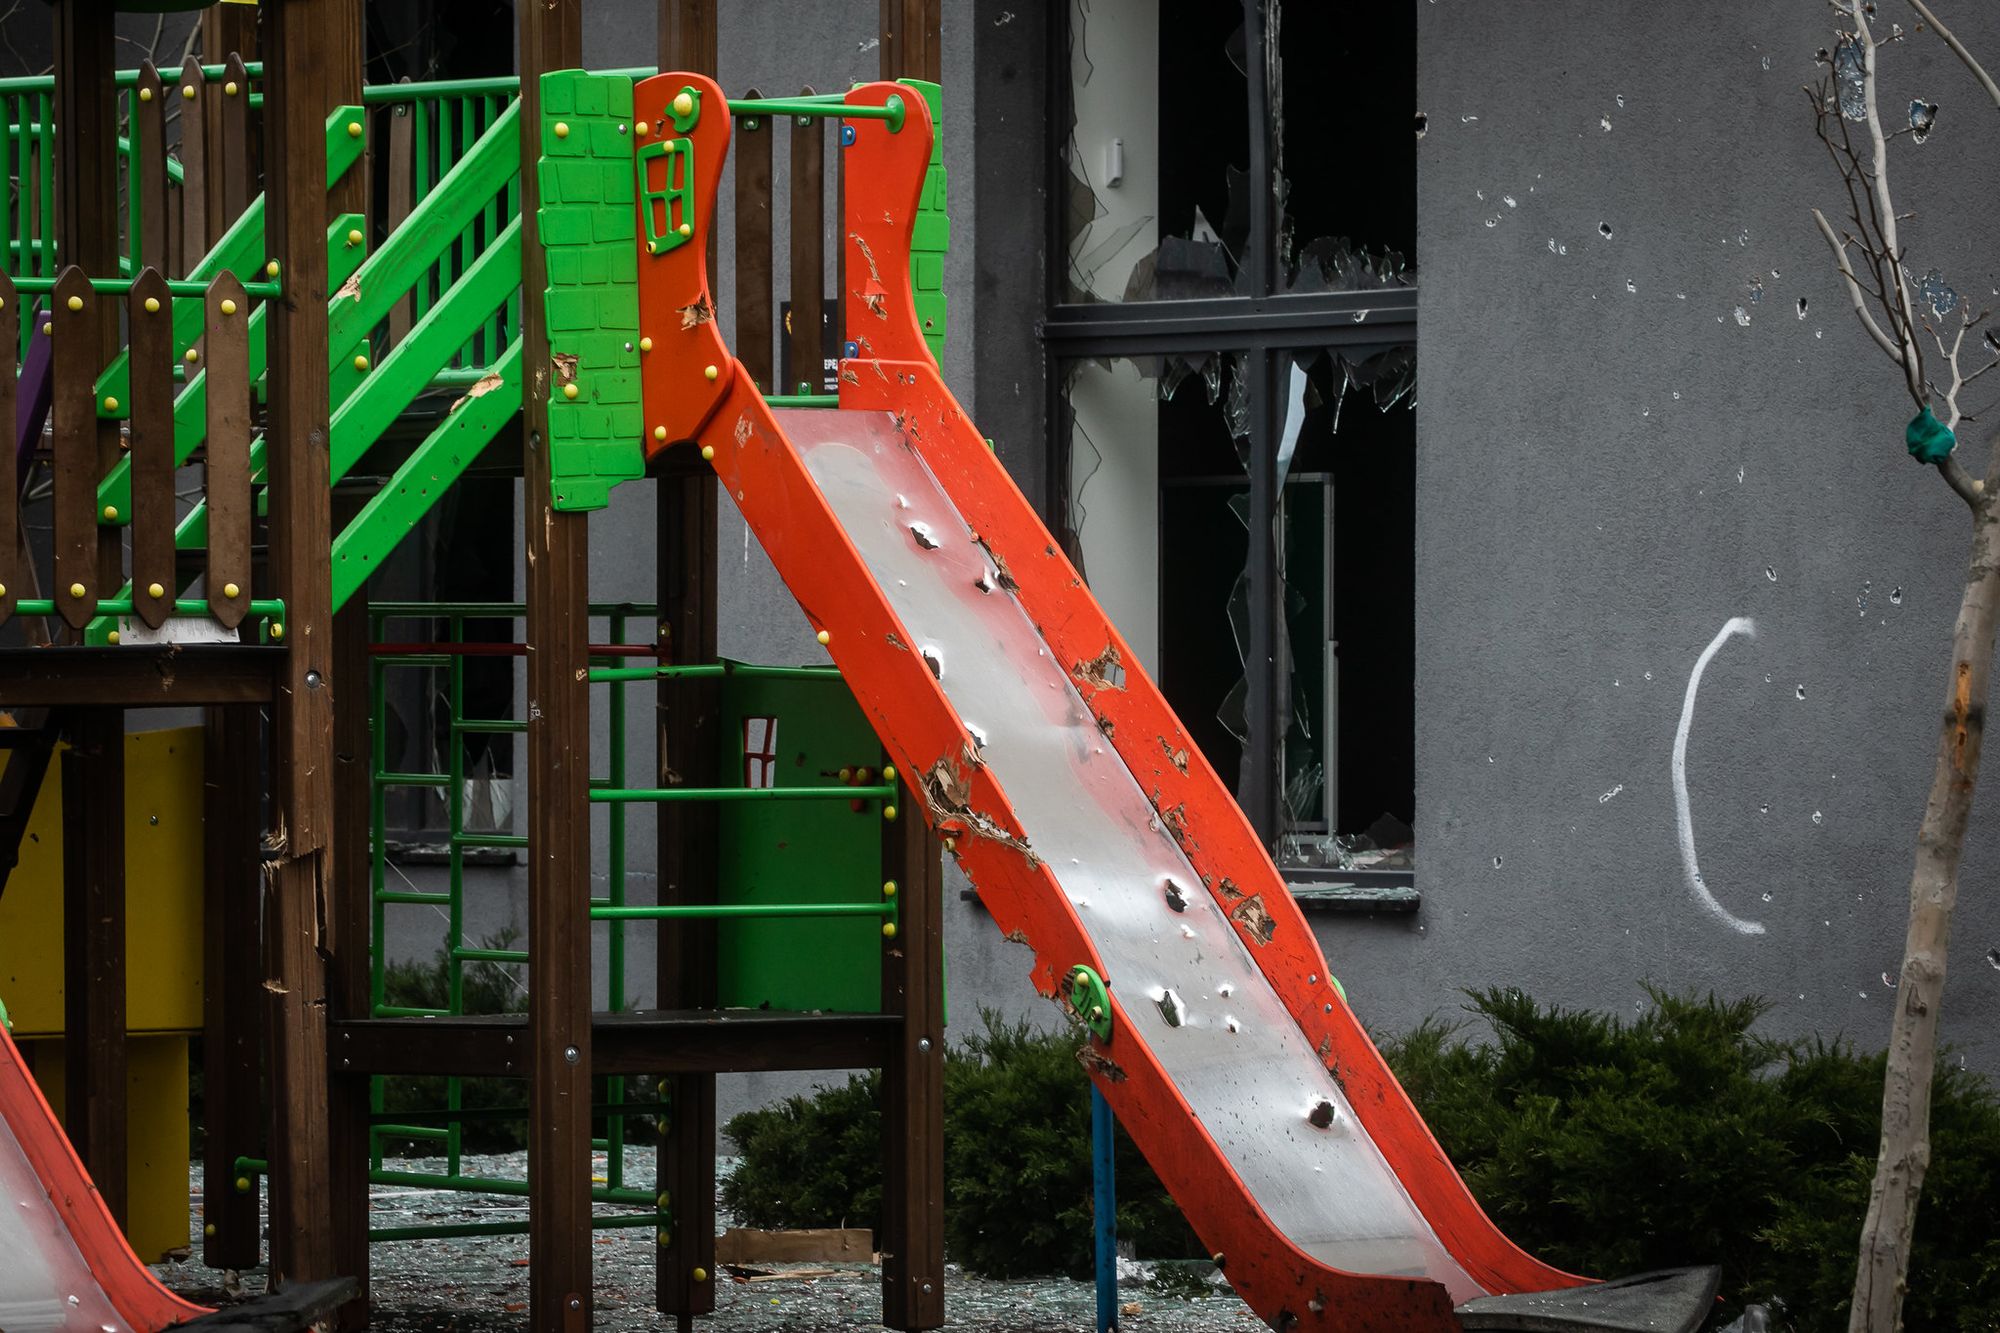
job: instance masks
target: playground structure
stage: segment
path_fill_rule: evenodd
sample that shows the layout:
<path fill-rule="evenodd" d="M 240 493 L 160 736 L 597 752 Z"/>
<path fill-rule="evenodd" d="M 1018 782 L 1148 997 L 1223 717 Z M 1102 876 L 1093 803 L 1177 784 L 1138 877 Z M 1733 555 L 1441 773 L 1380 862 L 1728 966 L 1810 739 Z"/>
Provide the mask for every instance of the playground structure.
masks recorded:
<path fill-rule="evenodd" d="M 0 413 L 25 425 L 0 470 L 17 495 L 47 412 L 54 537 L 48 597 L 34 590 L 11 503 L 0 506 L 0 617 L 57 622 L 50 647 L 0 650 L 0 699 L 21 725 L 4 781 L 32 798 L 62 734 L 65 1129 L 113 1219 L 124 1220 L 126 1053 L 123 708 L 180 704 L 207 708 L 204 911 L 208 1155 L 203 1258 L 220 1267 L 259 1261 L 257 1184 L 268 1180 L 275 1285 L 367 1276 L 369 1231 L 368 1183 L 402 1178 L 527 1195 L 533 1328 L 588 1328 L 593 1224 L 656 1229 L 659 1307 L 684 1327 L 714 1307 L 714 1082 L 717 1071 L 878 1066 L 884 1070 L 883 1323 L 910 1330 L 943 1324 L 941 848 L 963 868 L 1004 932 L 1034 950 L 1033 985 L 1074 1011 L 1092 1078 L 1252 1308 L 1278 1328 L 1457 1328 L 1465 1302 L 1583 1285 L 1517 1250 L 1488 1223 L 1368 1041 L 1262 844 L 939 376 L 946 186 L 937 131 L 937 10 L 918 1 L 884 6 L 883 79 L 834 95 L 731 99 L 716 82 L 713 10 L 699 0 L 662 0 L 660 73 L 580 71 L 580 0 L 523 6 L 519 78 L 362 89 L 354 0 L 286 0 L 265 6 L 263 59 L 113 76 L 108 17 L 63 0 L 53 85 L 13 89 L 17 175 L 53 164 L 53 215 L 24 187 L 0 280 L 0 341 L 22 350 L 20 378 L 0 371 Z M 527 599 L 520 606 L 369 603 L 367 578 L 459 476 L 492 465 L 523 477 Z M 724 490 L 753 528 L 838 671 L 720 662 L 715 532 Z M 837 392 L 774 383 L 769 141 L 792 128 L 792 309 L 817 311 L 826 282 L 819 210 L 828 139 L 840 184 Z M 528 1181 L 462 1179 L 458 1083 L 433 1116 L 388 1111 L 378 1079 L 412 1074 L 524 1081 Z M 618 484 L 657 487 L 659 606 L 592 607 L 587 576 L 588 517 Z M 724 812 L 809 803 L 866 820 L 828 831 L 808 867 L 849 869 L 812 893 L 737 893 L 722 853 L 772 841 Z M 452 683 L 447 772 L 400 772 L 387 761 L 381 677 L 397 669 L 443 670 Z M 393 1006 L 383 987 L 384 913 L 405 906 L 446 911 L 451 1002 L 441 1011 Z M 446 893 L 387 885 L 383 794 L 403 786 L 444 790 L 450 812 Z M 526 852 L 529 913 L 524 951 L 465 942 L 463 858 L 479 847 Z M 528 799 L 520 834 L 465 827 L 461 735 L 524 733 Z M 657 687 L 660 745 L 653 784 L 590 772 L 592 691 L 603 689 L 617 739 L 631 682 Z M 77 1190 L 9 1041 L 0 1056 L 0 1108 L 52 1202 Z M 483 656 L 525 663 L 526 721 L 471 716 L 458 704 L 466 661 Z M 734 350 L 713 299 L 715 210 L 727 159 L 737 161 Z M 662 1117 L 659 1180 L 592 1185 L 593 1147 L 617 1164 L 631 1114 Z M 625 898 L 622 832 L 629 805 L 658 811 L 659 901 Z M 462 1013 L 464 963 L 526 965 L 526 1015 Z M 655 923 L 657 1009 L 623 1014 L 623 922 Z M 176 95 L 230 146 L 173 171 L 159 109 Z M 91 1212 L 54 1203 L 99 1287 L 131 1259 Z M 189 178 L 246 180 L 251 109 L 262 107 L 264 192 L 210 213 Z M 856 723 L 781 752 L 750 720 L 839 712 L 851 692 Z M 408 1178 L 378 1156 L 383 1136 L 440 1140 L 448 1171 Z M 754 968 L 776 950 L 795 973 L 839 931 L 846 968 L 800 989 Z M 372 211 L 361 163 L 391 119 L 391 208 Z M 610 1012 L 593 1012 L 592 923 L 612 924 Z M 594 897 L 590 806 L 610 807 L 609 893 Z M 113 1304 L 132 1328 L 162 1328 L 194 1312 L 140 1297 Z M 819 366 L 819 330 L 806 318 L 790 329 L 795 367 Z M 183 514 L 176 470 L 199 458 L 203 489 Z M 1670 1328 L 1701 1317 L 1713 1280 L 1684 1294 Z M 418 400 L 442 389 L 456 402 L 408 430 Z M 525 635 L 496 644 L 468 629 L 521 620 Z M 637 1075 L 657 1079 L 657 1101 L 628 1096 Z M 804 703 L 749 699 L 796 687 Z"/>

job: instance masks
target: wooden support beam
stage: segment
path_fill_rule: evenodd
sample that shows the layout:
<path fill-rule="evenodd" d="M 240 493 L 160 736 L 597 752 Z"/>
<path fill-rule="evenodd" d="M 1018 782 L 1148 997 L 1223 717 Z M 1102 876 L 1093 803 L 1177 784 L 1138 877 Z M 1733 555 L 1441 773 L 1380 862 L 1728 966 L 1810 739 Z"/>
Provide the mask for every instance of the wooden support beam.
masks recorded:
<path fill-rule="evenodd" d="M 943 1074 L 944 1032 L 942 871 L 939 843 L 922 818 L 917 794 L 904 783 L 897 819 L 882 822 L 882 860 L 885 876 L 896 884 L 897 930 L 883 948 L 882 1009 L 902 1020 L 897 1040 L 884 1064 L 881 1084 L 884 1161 L 882 1264 L 884 1326 L 904 1330 L 930 1330 L 944 1325 L 944 1273 Z"/>
<path fill-rule="evenodd" d="M 104 707 L 176 707 L 267 702 L 273 697 L 273 677 L 284 658 L 281 650 L 250 646 L 129 644 L 118 647 L 71 647 L 58 654 L 23 648 L 0 650 L 0 696 L 13 708 L 63 708 L 83 699 Z"/>
<path fill-rule="evenodd" d="M 351 598 L 333 621 L 334 678 L 340 685 L 334 701 L 334 822 L 332 894 L 328 912 L 328 1021 L 370 1017 L 371 864 L 371 676 L 366 591 Z M 369 1082 L 330 1051 L 329 1139 L 335 1272 L 357 1281 L 357 1296 L 340 1309 L 340 1328 L 357 1331 L 368 1326 Z M 335 526 L 345 527 L 368 499 L 365 492 L 342 489 L 333 496 Z"/>
<path fill-rule="evenodd" d="M 777 387 L 777 393 L 823 393 L 823 309 L 825 298 L 824 244 L 824 157 L 827 122 L 818 118 L 793 118 L 789 198 L 791 315 L 789 331 L 791 382 Z M 803 88 L 800 95 L 813 95 L 812 87 Z"/>
<path fill-rule="evenodd" d="M 670 1108 L 659 1156 L 659 1191 L 666 1200 L 656 1267 L 656 1305 L 686 1333 L 695 1317 L 715 1309 L 715 1075 L 706 1071 L 674 1074 L 664 1079 Z M 665 659 L 680 665 L 717 659 L 718 489 L 710 472 L 673 470 L 656 482 L 656 573 L 660 607 L 659 640 Z M 659 782 L 710 785 L 719 780 L 719 681 L 662 682 L 658 694 Z M 665 802 L 656 807 L 659 902 L 670 903 L 712 901 L 719 861 L 719 818 L 714 805 Z M 660 922 L 657 938 L 657 1005 L 670 1010 L 713 1008 L 717 994 L 714 922 Z M 716 0 L 661 0 L 659 10 L 660 68 L 714 75 L 719 67 Z M 770 125 L 761 130 L 766 197 L 761 201 L 764 241 L 761 343 L 753 319 L 743 323 L 746 295 L 739 286 L 737 338 L 750 346 L 750 372 L 771 383 L 769 157 Z M 738 163 L 739 201 L 746 171 L 754 177 L 755 165 Z M 716 246 L 708 251 L 711 285 L 716 271 Z"/>
<path fill-rule="evenodd" d="M 333 759 L 332 705 L 333 679 L 327 297 L 325 116 L 332 97 L 326 54 L 341 10 L 334 0 L 280 0 L 265 7 L 264 103 L 267 249 L 280 262 L 284 295 L 269 305 L 267 461 L 271 574 L 287 610 L 285 666 L 273 710 L 273 841 L 279 853 L 266 869 L 266 955 L 271 997 L 271 1268 L 274 1285 L 333 1277 L 322 920 L 329 900 Z"/>
<path fill-rule="evenodd" d="M 260 1177 L 243 1193 L 234 1188 L 236 1156 L 264 1157 L 262 1067 L 265 1000 L 260 983 L 260 784 L 243 780 L 264 766 L 260 709 L 239 705 L 208 709 L 204 724 L 203 1061 L 204 1121 L 202 1258 L 209 1268 L 245 1270 L 261 1263 Z"/>
<path fill-rule="evenodd" d="M 738 120 L 734 136 L 735 182 L 735 351 L 755 383 L 770 392 L 774 386 L 773 349 L 772 148 L 775 137 L 774 117 L 758 116 Z M 761 95 L 751 88 L 744 95 L 753 100 Z"/>
<path fill-rule="evenodd" d="M 519 7 L 522 270 L 521 333 L 524 358 L 523 415 L 526 576 L 530 1058 L 529 1229 L 531 1262 L 530 1327 L 537 1333 L 583 1333 L 592 1325 L 591 1188 L 591 1070 L 590 822 L 587 795 L 589 753 L 587 519 L 584 513 L 555 511 L 547 436 L 551 356 L 544 308 L 545 260 L 538 233 L 541 73 L 581 65 L 581 0 L 540 0 Z"/>
<path fill-rule="evenodd" d="M 113 1218 L 122 1225 L 126 1216 L 127 1153 L 126 954 L 123 713 L 116 709 L 79 710 L 61 766 L 64 838 L 64 927 L 66 1130 Z"/>

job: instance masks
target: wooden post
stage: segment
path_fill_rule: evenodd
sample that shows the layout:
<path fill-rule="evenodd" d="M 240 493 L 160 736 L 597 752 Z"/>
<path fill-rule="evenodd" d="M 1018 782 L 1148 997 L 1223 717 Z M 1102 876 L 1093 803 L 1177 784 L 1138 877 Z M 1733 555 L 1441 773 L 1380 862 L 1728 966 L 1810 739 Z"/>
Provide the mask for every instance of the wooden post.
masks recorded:
<path fill-rule="evenodd" d="M 901 1330 L 932 1330 L 944 1324 L 943 1041 L 944 1037 L 942 875 L 939 843 L 922 818 L 917 795 L 904 782 L 896 820 L 883 820 L 882 861 L 885 876 L 896 884 L 897 930 L 883 948 L 882 1008 L 903 1020 L 898 1042 L 884 1068 L 881 1086 L 884 1140 L 883 1235 L 877 1241 L 883 1264 L 883 1324 Z"/>
<path fill-rule="evenodd" d="M 588 523 L 584 513 L 555 511 L 547 436 L 551 356 L 544 307 L 546 271 L 537 225 L 542 72 L 581 65 L 581 0 L 539 0 L 519 7 L 522 275 L 523 416 L 526 576 L 530 1029 L 529 1235 L 531 1260 L 530 1327 L 538 1333 L 584 1333 L 592 1324 L 591 1258 L 590 849 L 588 796 Z"/>
<path fill-rule="evenodd" d="M 884 80 L 915 78 L 935 83 L 941 81 L 941 0 L 880 0 L 881 32 L 879 75 Z"/>
<path fill-rule="evenodd" d="M 265 1000 L 260 982 L 260 792 L 242 776 L 263 771 L 262 726 L 258 707 L 241 705 L 206 710 L 204 734 L 203 1067 L 204 1072 L 203 1263 L 212 1268 L 246 1270 L 262 1261 L 259 1178 L 251 1176 L 249 1190 L 236 1190 L 235 1157 L 263 1155 L 262 1062 Z"/>
<path fill-rule="evenodd" d="M 232 135 L 221 86 L 201 88 L 202 184 L 204 192 L 201 215 L 206 231 L 190 243 L 195 259 L 206 253 L 238 218 L 243 202 L 256 192 L 249 188 L 257 173 L 256 145 L 248 143 L 239 129 Z M 202 48 L 208 64 L 224 64 L 233 53 L 245 61 L 258 59 L 258 9 L 244 5 L 214 4 L 203 13 Z M 233 173 L 239 182 L 236 188 L 249 193 L 234 194 L 228 180 Z"/>
<path fill-rule="evenodd" d="M 124 775 L 123 714 L 119 709 L 80 709 L 72 730 L 72 748 L 62 756 L 64 855 L 64 923 L 66 1130 L 110 1212 L 122 1224 L 126 1216 L 127 1161 Z"/>
<path fill-rule="evenodd" d="M 372 1018 L 370 999 L 371 865 L 371 679 L 366 591 L 355 594 L 334 618 L 335 696 L 333 894 L 328 913 L 329 954 L 328 999 L 331 1019 Z M 353 1331 L 367 1327 L 369 1260 L 369 1078 L 350 1072 L 349 1063 L 337 1049 L 331 1052 L 329 1143 L 332 1177 L 332 1217 L 335 1272 L 360 1282 L 358 1297 L 341 1310 L 340 1327 Z M 364 491 L 343 489 L 333 496 L 333 518 L 342 527 L 353 519 L 368 498 Z"/>
<path fill-rule="evenodd" d="M 824 219 L 823 169 L 826 123 L 818 118 L 800 117 L 793 119 L 789 207 L 791 314 L 788 336 L 791 353 L 791 382 L 777 387 L 777 393 L 823 393 Z M 802 97 L 814 94 L 809 85 L 801 90 Z"/>
<path fill-rule="evenodd" d="M 284 296 L 269 304 L 267 465 L 272 579 L 285 604 L 287 659 L 273 708 L 273 860 L 267 868 L 266 950 L 272 999 L 271 1236 L 272 1284 L 332 1277 L 324 948 L 320 926 L 329 896 L 333 768 L 328 346 L 324 119 L 332 99 L 326 58 L 336 0 L 280 0 L 266 6 L 265 106 L 266 218 L 268 250 L 280 262 Z"/>
<path fill-rule="evenodd" d="M 664 1078 L 671 1110 L 661 1145 L 659 1187 L 667 1202 L 662 1228 L 669 1241 L 658 1250 L 656 1290 L 658 1309 L 674 1315 L 679 1333 L 690 1331 L 695 1317 L 715 1309 L 715 1075 L 699 1073 Z M 657 591 L 660 607 L 659 640 L 665 660 L 679 665 L 717 660 L 719 492 L 711 469 L 690 457 L 664 470 L 656 483 Z M 720 781 L 719 681 L 685 680 L 659 683 L 659 784 L 715 785 Z M 662 802 L 656 808 L 660 903 L 714 902 L 719 868 L 719 811 L 710 803 Z M 661 922 L 657 939 L 657 1006 L 663 1010 L 712 1008 L 717 998 L 714 922 Z M 718 67 L 716 16 L 713 0 L 661 0 L 659 11 L 660 67 L 713 75 Z M 766 188 L 762 373 L 770 383 L 768 144 L 772 131 L 768 123 L 763 132 Z M 755 332 L 739 323 L 739 340 Z M 709 254 L 712 282 L 717 252 Z"/>
<path fill-rule="evenodd" d="M 774 387 L 773 352 L 772 148 L 775 135 L 774 119 L 767 115 L 738 120 L 734 134 L 735 188 L 735 351 L 755 383 L 768 392 L 783 391 Z M 761 94 L 750 88 L 745 95 L 753 100 Z"/>

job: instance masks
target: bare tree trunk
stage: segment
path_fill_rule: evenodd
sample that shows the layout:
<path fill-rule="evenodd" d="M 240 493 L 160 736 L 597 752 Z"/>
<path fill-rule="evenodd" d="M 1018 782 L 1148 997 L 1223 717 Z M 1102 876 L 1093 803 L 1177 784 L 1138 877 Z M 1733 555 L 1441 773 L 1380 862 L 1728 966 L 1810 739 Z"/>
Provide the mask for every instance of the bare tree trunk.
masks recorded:
<path fill-rule="evenodd" d="M 1899 1329 L 1917 1209 L 1929 1156 L 1929 1113 L 1951 921 L 1961 857 L 1978 772 L 2000 594 L 2000 435 L 1996 433 L 1984 487 L 1973 500 L 1974 530 L 1966 582 L 1954 632 L 1953 663 L 1932 784 L 1918 838 L 1904 956 L 1893 1016 L 1883 1097 L 1881 1146 L 1862 1237 L 1850 1319 L 1850 1333 L 1895 1333 Z"/>

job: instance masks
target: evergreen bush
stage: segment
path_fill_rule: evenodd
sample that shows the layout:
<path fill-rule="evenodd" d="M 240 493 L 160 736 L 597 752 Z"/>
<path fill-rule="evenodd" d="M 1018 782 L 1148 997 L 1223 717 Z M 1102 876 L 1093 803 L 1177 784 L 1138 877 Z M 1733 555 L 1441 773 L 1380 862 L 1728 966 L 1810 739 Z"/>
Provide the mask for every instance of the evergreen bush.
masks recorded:
<path fill-rule="evenodd" d="M 1525 1249 L 1566 1270 L 1608 1276 L 1693 1263 L 1719 1263 L 1728 1301 L 1773 1305 L 1773 1327 L 1811 1333 L 1844 1329 L 1853 1261 L 1877 1149 L 1883 1059 L 1828 1040 L 1774 1041 L 1753 1031 L 1765 1004 L 1651 992 L 1652 1006 L 1633 1019 L 1538 1005 L 1516 989 L 1470 992 L 1468 1010 L 1491 1027 L 1492 1036 L 1468 1041 L 1457 1026 L 1433 1019 L 1381 1049 L 1494 1223 Z M 1088 1271 L 1091 1255 L 1088 1095 L 1075 1032 L 1040 1033 L 984 1015 L 981 1029 L 946 1052 L 947 1247 L 955 1262 L 990 1276 Z M 1932 1152 L 1905 1316 L 1907 1329 L 1958 1333 L 2000 1328 L 2000 1100 L 1989 1083 L 1950 1060 L 1941 1064 L 1932 1107 Z M 743 1156 L 724 1198 L 747 1226 L 877 1225 L 880 1200 L 878 1083 L 872 1075 L 733 1118 L 727 1127 Z M 1171 1200 L 1120 1133 L 1119 1232 L 1147 1259 L 1203 1255 Z"/>

